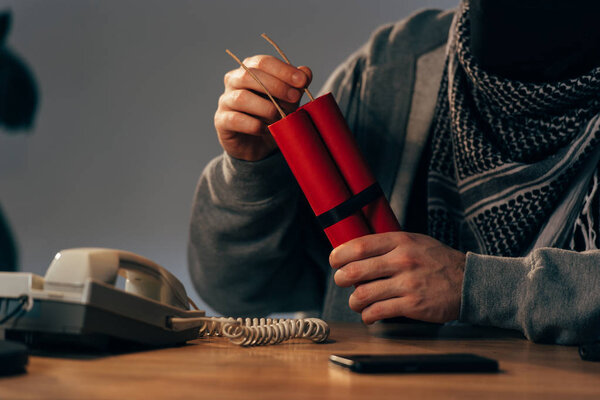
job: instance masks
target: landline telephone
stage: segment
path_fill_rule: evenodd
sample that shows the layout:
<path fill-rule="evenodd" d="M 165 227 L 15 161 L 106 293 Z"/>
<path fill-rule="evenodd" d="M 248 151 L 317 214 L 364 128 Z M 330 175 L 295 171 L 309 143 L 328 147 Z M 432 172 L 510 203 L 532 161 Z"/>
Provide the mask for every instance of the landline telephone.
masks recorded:
<path fill-rule="evenodd" d="M 249 346 L 278 343 L 293 338 L 302 338 L 322 342 L 328 338 L 329 328 L 324 321 L 315 318 L 299 319 L 265 319 L 206 317 L 187 296 L 185 289 L 175 276 L 153 261 L 131 252 L 101 248 L 76 248 L 57 252 L 44 277 L 32 273 L 0 272 L 0 340 L 3 332 L 6 338 L 23 341 L 31 345 L 76 344 L 104 348 L 116 343 L 134 343 L 151 346 L 165 346 L 179 344 L 204 336 L 225 336 L 235 344 Z M 124 290 L 115 286 L 118 276 L 125 278 Z"/>

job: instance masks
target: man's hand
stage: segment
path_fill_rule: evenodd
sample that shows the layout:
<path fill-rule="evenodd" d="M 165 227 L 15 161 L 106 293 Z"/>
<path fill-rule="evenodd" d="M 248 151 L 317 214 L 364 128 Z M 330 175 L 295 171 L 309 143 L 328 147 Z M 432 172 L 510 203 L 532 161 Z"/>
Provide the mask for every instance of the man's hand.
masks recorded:
<path fill-rule="evenodd" d="M 221 144 L 225 151 L 232 157 L 248 161 L 255 161 L 265 158 L 276 148 L 276 144 L 268 131 L 267 126 L 281 118 L 273 103 L 268 99 L 259 85 L 244 68 L 240 67 L 227 73 L 224 78 L 225 90 L 219 99 L 218 108 L 214 117 L 214 124 Z M 244 64 L 256 75 L 275 98 L 286 113 L 294 111 L 297 107 L 302 95 L 302 89 L 310 83 L 312 76 L 311 70 L 307 67 L 294 67 L 272 56 L 258 55 L 244 60 Z"/>
<path fill-rule="evenodd" d="M 442 323 L 457 319 L 459 315 L 465 261 L 466 255 L 453 249 L 426 235 L 403 232 L 392 232 L 388 233 L 368 235 L 350 241 L 335 248 L 330 255 L 330 264 L 336 270 L 334 278 L 337 285 L 343 287 L 356 287 L 348 302 L 351 309 L 362 314 L 363 320 L 367 325 L 381 319 L 401 316 L 424 321 Z"/>

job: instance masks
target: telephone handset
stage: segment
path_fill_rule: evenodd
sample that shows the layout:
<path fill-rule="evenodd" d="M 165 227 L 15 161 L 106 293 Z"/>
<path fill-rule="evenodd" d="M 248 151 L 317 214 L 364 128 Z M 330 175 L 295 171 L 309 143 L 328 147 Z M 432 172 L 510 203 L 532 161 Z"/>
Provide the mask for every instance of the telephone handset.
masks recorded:
<path fill-rule="evenodd" d="M 78 248 L 60 251 L 53 259 L 44 277 L 29 273 L 0 273 L 0 337 L 3 329 L 6 337 L 44 345 L 56 342 L 101 343 L 112 341 L 133 342 L 154 346 L 161 346 L 177 344 L 203 336 L 225 336 L 233 343 L 245 346 L 273 344 L 294 338 L 310 339 L 316 342 L 326 341 L 330 329 L 324 321 L 315 318 L 299 319 L 263 319 L 208 317 L 188 298 L 184 287 L 170 272 L 151 260 L 131 252 L 101 248 Z M 124 290 L 116 288 L 117 274 L 126 279 Z"/>
<path fill-rule="evenodd" d="M 189 309 L 188 300 L 184 286 L 179 282 L 177 278 L 164 268 L 147 258 L 128 251 L 100 248 L 78 248 L 59 251 L 49 266 L 45 276 L 45 284 L 47 288 L 52 289 L 64 290 L 73 285 L 81 284 L 85 279 L 92 279 L 115 285 L 118 274 L 126 278 L 125 291 L 145 297 L 180 308 Z"/>

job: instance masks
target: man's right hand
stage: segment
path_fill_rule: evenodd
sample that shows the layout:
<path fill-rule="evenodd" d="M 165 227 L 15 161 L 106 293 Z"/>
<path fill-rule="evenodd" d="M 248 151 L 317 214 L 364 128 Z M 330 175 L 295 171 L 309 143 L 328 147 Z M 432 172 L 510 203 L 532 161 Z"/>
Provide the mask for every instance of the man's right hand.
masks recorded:
<path fill-rule="evenodd" d="M 221 145 L 228 154 L 235 158 L 248 161 L 257 161 L 266 157 L 276 149 L 276 144 L 266 127 L 281 118 L 276 108 L 258 84 L 244 68 L 240 67 L 227 73 L 224 78 L 225 90 L 219 99 L 218 108 L 214 117 L 215 126 Z M 307 87 L 312 78 L 312 71 L 307 67 L 303 66 L 296 68 L 274 57 L 265 55 L 257 55 L 244 60 L 244 64 L 259 78 L 286 113 L 294 111 L 298 106 L 302 93 L 303 88 Z"/>

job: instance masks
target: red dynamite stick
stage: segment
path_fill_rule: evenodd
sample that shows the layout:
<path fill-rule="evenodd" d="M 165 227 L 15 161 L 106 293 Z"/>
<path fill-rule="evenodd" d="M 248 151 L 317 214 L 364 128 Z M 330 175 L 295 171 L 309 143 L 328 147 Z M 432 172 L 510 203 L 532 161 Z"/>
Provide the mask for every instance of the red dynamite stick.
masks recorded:
<path fill-rule="evenodd" d="M 297 110 L 284 118 L 270 125 L 269 129 L 305 196 L 314 212 L 318 216 L 334 208 L 350 198 L 351 194 L 345 184 L 343 179 L 326 149 L 307 112 L 303 110 Z M 371 233 L 365 220 L 359 211 L 324 229 L 324 231 L 333 247 L 335 247 L 352 239 L 366 235 Z"/>
<path fill-rule="evenodd" d="M 302 107 L 310 116 L 337 167 L 354 196 L 377 182 L 371 172 L 332 94 L 328 93 L 306 104 Z M 374 234 L 402 230 L 384 195 L 381 195 L 374 201 L 365 206 L 362 210 Z"/>

